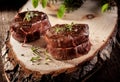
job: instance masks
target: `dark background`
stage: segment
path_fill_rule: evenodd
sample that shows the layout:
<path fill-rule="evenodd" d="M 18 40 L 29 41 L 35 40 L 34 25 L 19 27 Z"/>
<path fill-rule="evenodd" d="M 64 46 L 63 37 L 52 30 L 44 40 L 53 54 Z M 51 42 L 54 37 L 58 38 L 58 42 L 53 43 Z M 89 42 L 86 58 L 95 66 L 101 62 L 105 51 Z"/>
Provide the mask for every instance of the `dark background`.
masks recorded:
<path fill-rule="evenodd" d="M 4 9 L 11 10 L 18 10 L 21 6 L 22 8 L 22 5 L 26 3 L 27 0 L 0 0 L 0 10 L 6 10 Z"/>
<path fill-rule="evenodd" d="M 106 61 L 105 62 L 101 68 L 101 69 L 97 71 L 94 75 L 89 78 L 86 82 L 120 82 L 120 46 L 117 45 L 119 44 L 115 44 L 113 47 L 113 49 L 111 55 L 111 59 L 110 59 Z M 26 3 L 27 0 L 0 0 L 0 11 L 3 10 L 7 10 L 5 9 L 10 10 L 17 10 L 15 11 L 19 10 L 20 7 L 22 7 L 22 5 Z M 120 42 L 120 0 L 115 0 L 117 4 L 118 8 L 118 30 L 117 35 L 116 37 L 119 42 Z M 0 63 L 0 82 L 4 82 L 4 78 L 2 76 L 2 72 L 3 74 L 2 67 L 3 67 Z M 0 62 L 2 62 L 1 59 L 0 57 Z"/>

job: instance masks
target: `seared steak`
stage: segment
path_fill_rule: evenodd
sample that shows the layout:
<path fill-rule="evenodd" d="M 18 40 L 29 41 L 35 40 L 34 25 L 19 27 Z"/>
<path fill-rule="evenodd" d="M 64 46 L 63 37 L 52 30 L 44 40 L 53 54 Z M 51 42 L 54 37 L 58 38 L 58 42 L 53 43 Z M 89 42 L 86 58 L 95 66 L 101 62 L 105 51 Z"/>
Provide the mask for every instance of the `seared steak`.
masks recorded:
<path fill-rule="evenodd" d="M 47 48 L 48 50 L 55 59 L 62 60 L 71 59 L 76 58 L 84 54 L 88 53 L 91 47 L 91 43 L 88 41 L 86 42 L 85 42 L 75 47 L 63 48 L 55 48 L 51 46 L 47 45 Z"/>
<path fill-rule="evenodd" d="M 87 24 L 70 24 L 72 25 L 66 24 L 62 24 L 60 25 L 58 24 L 52 27 L 47 30 L 45 35 L 45 39 L 47 43 L 47 48 L 49 53 L 50 52 L 52 56 L 56 59 L 62 60 L 65 59 L 70 59 L 78 57 L 84 54 L 88 53 L 91 47 L 91 44 L 89 40 L 89 28 Z"/>
<path fill-rule="evenodd" d="M 65 48 L 78 46 L 80 44 L 89 40 L 88 36 L 89 38 L 89 28 L 87 24 L 75 24 L 71 25 L 65 24 L 60 25 L 58 24 L 54 26 L 46 31 L 46 35 L 45 38 L 47 43 L 52 46 L 56 48 Z"/>
<path fill-rule="evenodd" d="M 41 34 L 44 34 L 47 29 L 51 27 L 51 26 L 48 19 L 47 15 L 45 13 L 37 11 L 24 11 L 26 12 L 21 12 L 16 15 L 10 27 L 10 30 L 13 37 L 14 38 L 20 42 L 30 42 L 36 40 L 40 38 Z"/>

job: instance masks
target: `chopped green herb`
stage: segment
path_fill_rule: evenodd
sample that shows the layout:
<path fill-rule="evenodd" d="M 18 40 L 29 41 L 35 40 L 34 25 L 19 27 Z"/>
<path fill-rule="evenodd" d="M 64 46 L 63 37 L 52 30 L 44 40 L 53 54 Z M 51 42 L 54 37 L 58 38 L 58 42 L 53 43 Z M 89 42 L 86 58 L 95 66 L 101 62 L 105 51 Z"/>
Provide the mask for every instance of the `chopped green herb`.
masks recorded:
<path fill-rule="evenodd" d="M 70 24 L 66 24 L 65 28 L 66 27 L 69 31 L 72 31 L 72 28 L 74 24 L 73 22 Z"/>
<path fill-rule="evenodd" d="M 25 20 L 30 21 L 31 20 L 30 16 L 30 12 L 28 11 L 25 15 L 24 19 L 22 20 L 25 21 Z"/>
<path fill-rule="evenodd" d="M 34 55 L 39 55 L 40 51 L 39 52 L 39 48 L 33 47 L 31 47 L 31 49 Z"/>
<path fill-rule="evenodd" d="M 55 32 L 57 33 L 67 31 L 72 31 L 72 28 L 74 24 L 73 22 L 70 24 L 65 24 L 65 26 L 63 27 L 55 27 Z"/>
<path fill-rule="evenodd" d="M 30 12 L 28 9 L 27 13 L 26 13 L 24 18 L 23 21 L 27 20 L 29 22 L 34 16 L 38 16 L 38 14 L 36 13 Z"/>
<path fill-rule="evenodd" d="M 49 56 L 47 51 L 45 50 L 41 50 L 41 48 L 31 47 L 32 52 L 37 56 L 31 58 L 31 62 L 32 60 L 33 62 L 41 59 L 39 55 L 41 53 L 43 53 L 46 61 L 47 62 L 51 61 L 50 56 Z"/>
<path fill-rule="evenodd" d="M 48 62 L 52 60 L 50 58 L 47 54 L 46 57 L 46 61 L 48 61 Z"/>
<path fill-rule="evenodd" d="M 63 28 L 58 27 L 55 27 L 55 32 L 58 33 L 63 30 L 61 29 Z"/>
<path fill-rule="evenodd" d="M 46 58 L 47 63 L 48 62 L 52 60 L 50 58 Z"/>
<path fill-rule="evenodd" d="M 33 62 L 40 60 L 41 59 L 40 56 L 35 56 L 37 57 L 33 57 L 29 60 Z"/>
<path fill-rule="evenodd" d="M 37 48 L 33 47 L 31 47 L 31 49 L 33 52 L 37 50 Z"/>
<path fill-rule="evenodd" d="M 50 60 L 51 62 L 51 60 L 49 56 L 47 51 L 45 49 L 44 54 L 46 56 L 45 60 L 49 62 Z"/>

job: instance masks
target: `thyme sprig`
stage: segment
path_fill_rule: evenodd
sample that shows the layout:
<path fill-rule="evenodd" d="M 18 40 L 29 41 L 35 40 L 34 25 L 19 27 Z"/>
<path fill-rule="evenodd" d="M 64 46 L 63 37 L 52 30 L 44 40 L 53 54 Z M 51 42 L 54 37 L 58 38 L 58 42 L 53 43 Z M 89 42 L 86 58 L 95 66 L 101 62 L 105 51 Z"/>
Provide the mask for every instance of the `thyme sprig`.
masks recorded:
<path fill-rule="evenodd" d="M 28 10 L 24 17 L 23 21 L 27 20 L 29 22 L 33 17 L 38 16 L 38 14 Z"/>
<path fill-rule="evenodd" d="M 34 55 L 36 55 L 36 56 L 31 58 L 30 61 L 34 62 L 42 59 L 41 58 L 39 55 L 39 53 L 38 49 L 40 48 L 32 47 L 31 48 L 31 49 Z"/>
<path fill-rule="evenodd" d="M 65 29 L 60 27 L 55 27 L 55 33 L 63 32 Z"/>
<path fill-rule="evenodd" d="M 39 55 L 39 48 L 33 47 L 31 47 L 31 49 L 34 55 Z"/>
<path fill-rule="evenodd" d="M 40 49 L 42 48 L 32 47 L 31 48 L 31 49 L 33 53 L 34 55 L 36 55 L 29 60 L 33 62 L 38 61 L 42 59 L 40 55 L 41 53 L 44 54 L 45 61 L 48 63 L 49 62 L 52 60 L 48 54 L 49 53 L 45 50 Z"/>
<path fill-rule="evenodd" d="M 69 30 L 67 31 L 72 31 L 72 28 L 74 24 L 73 22 L 70 24 L 66 24 L 66 26 L 65 27 Z"/>
<path fill-rule="evenodd" d="M 46 51 L 45 49 L 44 54 L 46 57 L 45 58 L 46 62 L 52 61 L 51 60 L 51 59 L 49 55 L 48 54 L 47 49 Z"/>
<path fill-rule="evenodd" d="M 70 24 L 65 24 L 65 26 L 63 27 L 59 26 L 61 27 L 57 26 L 55 28 L 55 33 L 65 32 L 68 31 L 72 31 L 72 28 L 74 24 L 73 22 Z"/>
<path fill-rule="evenodd" d="M 40 56 L 36 56 L 34 57 L 33 57 L 29 60 L 33 62 L 34 62 L 42 59 L 41 58 Z"/>

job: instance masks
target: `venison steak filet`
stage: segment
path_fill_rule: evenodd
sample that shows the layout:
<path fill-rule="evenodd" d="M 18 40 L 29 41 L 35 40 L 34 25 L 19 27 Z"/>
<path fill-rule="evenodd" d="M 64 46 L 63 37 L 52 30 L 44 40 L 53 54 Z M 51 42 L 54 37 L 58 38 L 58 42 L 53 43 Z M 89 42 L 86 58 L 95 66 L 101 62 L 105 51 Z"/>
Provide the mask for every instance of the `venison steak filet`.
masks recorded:
<path fill-rule="evenodd" d="M 48 19 L 48 17 L 45 13 L 37 11 L 26 11 L 22 12 L 17 13 L 17 15 L 15 16 L 13 21 L 10 27 L 11 34 L 13 37 L 15 39 L 20 42 L 29 42 L 39 39 L 42 34 L 44 34 L 47 29 L 51 27 L 50 23 Z"/>
<path fill-rule="evenodd" d="M 75 24 L 71 23 L 73 24 L 58 24 L 52 27 L 47 30 L 45 36 L 44 35 L 45 39 L 45 40 L 47 43 L 47 48 L 48 52 L 50 52 L 52 56 L 56 59 L 61 60 L 72 59 L 88 53 L 91 47 L 91 44 L 89 40 L 89 26 L 86 24 Z"/>

